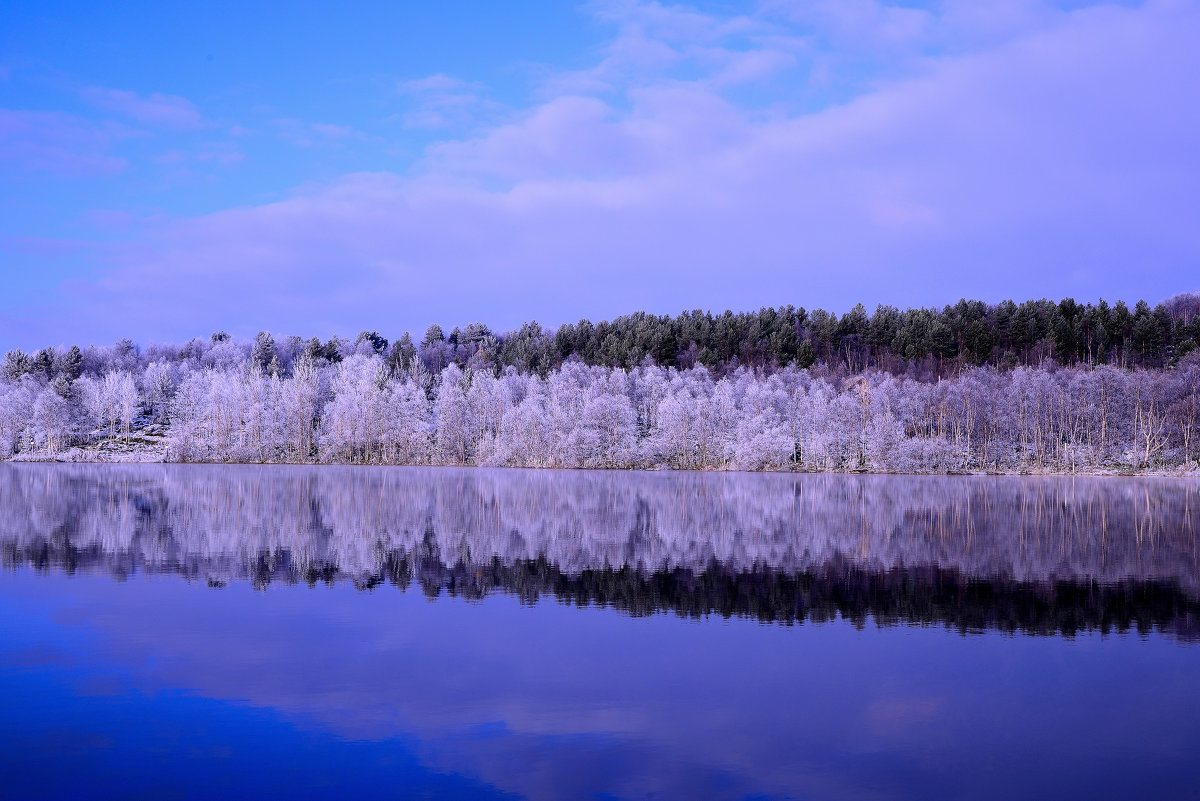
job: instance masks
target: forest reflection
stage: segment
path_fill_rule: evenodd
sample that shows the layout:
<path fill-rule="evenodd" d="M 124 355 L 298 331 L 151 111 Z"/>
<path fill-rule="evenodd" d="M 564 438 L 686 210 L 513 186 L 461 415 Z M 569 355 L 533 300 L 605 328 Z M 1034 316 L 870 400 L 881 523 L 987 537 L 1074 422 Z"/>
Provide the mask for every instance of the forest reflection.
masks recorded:
<path fill-rule="evenodd" d="M 499 469 L 10 464 L 0 466 L 0 553 L 4 564 L 46 570 L 104 572 L 122 578 L 139 573 L 167 573 L 216 586 L 244 580 L 264 589 L 275 583 L 348 581 L 363 589 L 388 585 L 472 599 L 503 591 L 531 603 L 548 596 L 567 604 L 603 606 L 633 615 L 738 616 L 781 625 L 844 618 L 859 624 L 937 624 L 966 632 L 983 630 L 1070 635 L 1082 631 L 1162 631 L 1186 640 L 1200 639 L 1200 576 L 1196 516 L 1200 511 L 1200 482 L 1188 479 L 888 476 L 525 471 Z"/>

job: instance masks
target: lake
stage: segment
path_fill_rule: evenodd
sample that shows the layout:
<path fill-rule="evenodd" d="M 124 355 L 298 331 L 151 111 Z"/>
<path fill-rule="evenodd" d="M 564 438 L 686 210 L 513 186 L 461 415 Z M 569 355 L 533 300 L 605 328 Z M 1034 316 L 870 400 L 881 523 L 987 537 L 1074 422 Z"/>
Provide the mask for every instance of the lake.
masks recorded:
<path fill-rule="evenodd" d="M 0 746 L 0 797 L 17 799 L 170 798 L 840 799 L 1197 798 L 1200 777 L 1200 479 L 935 477 L 401 468 L 0 464 Z"/>

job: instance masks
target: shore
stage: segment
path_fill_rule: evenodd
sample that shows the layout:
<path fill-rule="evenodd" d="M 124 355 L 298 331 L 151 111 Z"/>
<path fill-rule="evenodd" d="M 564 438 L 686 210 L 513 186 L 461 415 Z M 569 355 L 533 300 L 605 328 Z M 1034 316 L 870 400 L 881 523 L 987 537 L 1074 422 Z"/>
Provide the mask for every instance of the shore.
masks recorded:
<path fill-rule="evenodd" d="M 362 464 L 343 462 L 228 462 L 224 461 L 184 462 L 170 458 L 165 436 L 146 435 L 133 435 L 126 441 L 118 437 L 91 447 L 73 447 L 56 453 L 36 452 L 21 453 L 5 461 L 13 463 L 118 464 L 175 464 L 188 463 L 222 465 L 281 464 L 304 465 L 308 466 Z M 1059 470 L 1040 468 L 1025 468 L 1010 470 L 968 470 L 910 473 L 915 475 L 998 476 L 1103 476 L 1200 478 L 1200 464 L 1193 463 L 1187 466 L 1143 468 L 1119 465 L 1100 467 L 1087 467 L 1074 470 Z M 759 472 L 808 474 L 877 475 L 896 475 L 885 471 L 869 470 L 826 471 L 806 470 L 758 471 Z M 650 468 L 613 468 L 627 472 L 657 472 L 673 468 L 654 467 Z M 725 472 L 717 468 L 692 472 Z M 427 465 L 388 465 L 373 466 L 431 466 Z M 588 469 L 584 468 L 543 468 L 548 469 Z"/>

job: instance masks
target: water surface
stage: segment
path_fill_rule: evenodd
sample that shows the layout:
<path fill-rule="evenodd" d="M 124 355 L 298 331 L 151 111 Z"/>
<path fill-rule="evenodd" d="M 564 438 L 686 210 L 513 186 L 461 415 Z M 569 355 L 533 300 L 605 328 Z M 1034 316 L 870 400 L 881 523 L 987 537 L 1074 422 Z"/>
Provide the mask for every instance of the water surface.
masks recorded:
<path fill-rule="evenodd" d="M 208 798 L 219 793 L 294 798 L 835 798 L 1194 797 L 1200 776 L 1200 563 L 1197 540 L 1200 482 L 1190 480 L 759 475 L 312 467 L 3 465 L 0 473 L 0 689 L 8 701 L 0 722 L 0 796 L 19 798 Z"/>

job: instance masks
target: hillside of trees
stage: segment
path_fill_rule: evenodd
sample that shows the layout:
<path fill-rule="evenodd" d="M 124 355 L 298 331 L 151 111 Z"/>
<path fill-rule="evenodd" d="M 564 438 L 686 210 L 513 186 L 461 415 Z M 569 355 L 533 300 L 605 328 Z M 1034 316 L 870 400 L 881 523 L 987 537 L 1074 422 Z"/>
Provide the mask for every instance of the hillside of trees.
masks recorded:
<path fill-rule="evenodd" d="M 871 368 L 928 379 L 952 375 L 966 367 L 988 365 L 1000 368 L 1043 365 L 1050 361 L 1062 366 L 1106 364 L 1123 367 L 1166 367 L 1195 350 L 1200 339 L 1200 294 L 1180 294 L 1154 307 L 1141 300 L 1131 310 L 1124 302 L 1081 304 L 1072 300 L 987 303 L 965 300 L 942 309 L 878 307 L 870 314 L 861 304 L 843 315 L 789 306 L 746 313 L 689 311 L 674 317 L 638 313 L 596 323 L 585 319 L 547 332 L 535 322 L 499 336 L 480 323 L 446 333 L 440 326 L 430 326 L 420 343 L 421 356 L 432 373 L 451 363 L 511 367 L 544 375 L 574 357 L 590 365 L 632 368 L 651 358 L 655 364 L 685 369 L 701 365 L 723 376 L 741 366 L 771 370 L 794 363 L 802 369 L 820 364 L 834 371 L 857 372 Z M 305 347 L 334 359 L 351 343 L 335 340 L 324 344 L 309 342 Z M 393 360 L 404 362 L 417 350 L 407 333 L 396 344 Z M 388 349 L 386 340 L 364 331 L 354 345 L 369 337 L 378 352 Z"/>
<path fill-rule="evenodd" d="M 965 367 L 988 365 L 1007 368 L 1045 364 L 1165 367 L 1195 350 L 1200 339 L 1200 295 L 1184 293 L 1152 308 L 1142 300 L 1131 310 L 1123 303 L 1078 304 L 1073 300 L 988 303 L 964 300 L 942 309 L 900 309 L 881 305 L 871 314 L 861 304 L 841 316 L 819 309 L 812 311 L 789 306 L 749 313 L 716 315 L 696 310 L 673 317 L 636 314 L 595 324 L 585 320 L 555 330 L 546 355 L 536 346 L 541 332 L 529 325 L 499 348 L 499 363 L 524 367 L 556 364 L 576 353 L 588 364 L 630 367 L 650 355 L 657 364 L 685 369 L 699 364 L 722 373 L 741 365 L 758 368 L 781 367 L 794 362 L 804 368 L 818 363 L 852 372 L 871 368 L 926 377 L 949 376 Z"/>
<path fill-rule="evenodd" d="M 179 345 L 48 348 L 32 354 L 8 351 L 0 380 L 0 457 L 54 456 L 76 447 L 131 440 L 138 433 L 162 432 L 171 460 L 234 462 L 326 462 L 564 467 L 931 472 L 1196 468 L 1200 403 L 1200 295 L 1180 295 L 1156 307 L 1042 301 L 991 305 L 964 301 L 941 310 L 855 309 L 843 316 L 791 308 L 715 316 L 694 311 L 675 318 L 638 314 L 594 325 L 586 321 L 545 332 L 535 322 L 498 336 L 479 323 L 449 333 L 432 325 L 418 345 L 407 332 L 394 342 L 365 331 L 354 340 L 276 339 L 267 331 L 244 343 L 221 333 Z"/>

